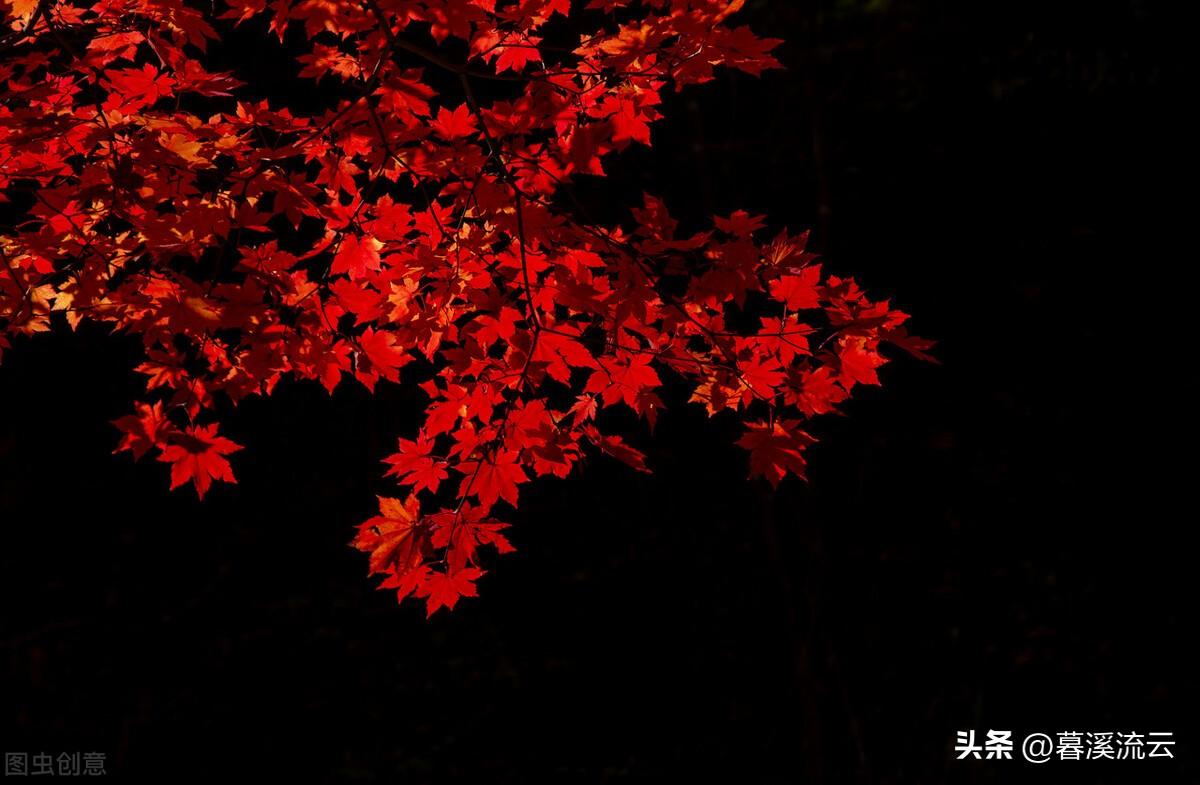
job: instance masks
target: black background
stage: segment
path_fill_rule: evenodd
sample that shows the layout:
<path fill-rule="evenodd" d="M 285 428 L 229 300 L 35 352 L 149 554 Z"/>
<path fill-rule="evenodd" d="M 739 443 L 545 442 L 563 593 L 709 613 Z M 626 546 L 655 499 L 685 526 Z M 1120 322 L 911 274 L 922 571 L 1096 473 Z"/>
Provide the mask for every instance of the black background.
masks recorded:
<path fill-rule="evenodd" d="M 735 74 L 670 97 L 652 150 L 631 150 L 589 196 L 598 206 L 628 204 L 650 189 L 690 226 L 740 207 L 768 214 L 773 228 L 813 226 L 828 266 L 914 313 L 913 329 L 939 341 L 940 367 L 897 357 L 874 388 L 816 426 L 809 484 L 749 482 L 734 420 L 710 420 L 676 393 L 654 436 L 631 424 L 630 438 L 650 454 L 653 477 L 598 458 L 575 478 L 523 486 L 511 536 L 519 553 L 490 561 L 480 596 L 426 621 L 421 607 L 373 590 L 362 555 L 347 547 L 355 525 L 373 512 L 374 494 L 391 492 L 378 462 L 413 425 L 424 396 L 394 385 L 373 398 L 349 382 L 331 398 L 314 384 L 283 384 L 270 400 L 247 400 L 222 429 L 248 448 L 234 457 L 238 486 L 219 486 L 200 504 L 190 490 L 168 493 L 164 465 L 110 455 L 118 436 L 110 424 L 141 390 L 134 343 L 88 327 L 19 341 L 0 366 L 0 707 L 5 751 L 106 751 L 111 774 L 163 782 L 252 776 L 303 782 L 828 782 L 832 783 L 1199 782 L 1195 624 L 1195 288 L 1183 279 L 1195 251 L 1179 239 L 1190 216 L 1182 140 L 1185 91 L 1177 80 L 1188 29 L 1165 2 L 848 1 L 749 4 L 741 20 L 788 41 L 777 52 L 789 68 L 757 79 Z M 1178 760 L 1030 764 L 953 760 L 955 730 L 1176 732 Z M 265 92 L 308 98 L 282 48 L 258 44 L 249 25 L 216 51 Z"/>

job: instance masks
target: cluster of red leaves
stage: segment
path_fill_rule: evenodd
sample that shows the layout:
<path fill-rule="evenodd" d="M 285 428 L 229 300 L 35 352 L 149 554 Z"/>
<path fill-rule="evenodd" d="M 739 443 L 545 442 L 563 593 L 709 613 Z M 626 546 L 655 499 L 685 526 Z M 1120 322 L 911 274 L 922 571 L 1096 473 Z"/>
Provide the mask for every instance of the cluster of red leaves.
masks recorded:
<path fill-rule="evenodd" d="M 406 498 L 380 498 L 380 515 L 363 523 L 354 542 L 388 589 L 426 599 L 429 613 L 476 593 L 479 545 L 511 551 L 492 510 L 519 502 L 520 487 L 535 476 L 565 476 L 592 449 L 646 471 L 644 456 L 596 418 L 604 407 L 627 406 L 654 425 L 664 371 L 683 377 L 710 414 L 728 410 L 746 418 L 751 471 L 773 482 L 804 471 L 805 419 L 834 409 L 859 384 L 876 384 L 884 340 L 921 355 L 928 344 L 904 333 L 906 314 L 867 298 L 853 281 L 824 275 L 800 236 L 762 237 L 763 220 L 739 211 L 697 234 L 681 237 L 663 202 L 648 195 L 625 227 L 591 221 L 571 188 L 580 177 L 602 177 L 613 155 L 633 144 L 649 145 L 662 90 L 708 81 L 719 64 L 754 74 L 779 65 L 769 53 L 778 42 L 726 23 L 742 3 L 698 0 L 550 0 L 234 0 L 207 12 L 179 0 L 3 0 L 10 28 L 0 39 L 0 207 L 17 216 L 0 240 L 0 353 L 13 336 L 48 330 L 55 312 L 73 327 L 88 318 L 143 338 L 149 402 L 116 422 L 135 458 L 153 449 L 171 468 L 172 488 L 190 480 L 202 496 L 214 480 L 235 481 L 226 456 L 240 446 L 216 433 L 214 402 L 269 394 L 282 377 L 317 380 L 331 391 L 349 375 L 371 389 L 420 357 L 428 403 L 424 425 L 385 460 Z M 206 69 L 206 47 L 221 26 L 261 24 L 281 40 L 294 24 L 306 33 L 297 78 L 337 82 L 341 98 L 310 117 L 268 100 L 252 101 L 237 76 Z M 484 104 L 477 97 L 482 82 L 501 82 L 513 97 Z M 568 44 L 555 30 L 574 23 Z"/>

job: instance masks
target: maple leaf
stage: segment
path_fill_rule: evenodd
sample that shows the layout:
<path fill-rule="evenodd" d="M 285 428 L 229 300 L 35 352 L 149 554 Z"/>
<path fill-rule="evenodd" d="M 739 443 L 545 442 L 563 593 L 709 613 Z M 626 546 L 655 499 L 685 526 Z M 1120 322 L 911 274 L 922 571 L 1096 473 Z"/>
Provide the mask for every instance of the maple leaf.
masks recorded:
<path fill-rule="evenodd" d="M 194 484 L 198 497 L 203 498 L 214 480 L 237 483 L 226 456 L 243 448 L 229 439 L 217 435 L 217 424 L 211 424 L 206 426 L 190 426 L 185 431 L 173 434 L 172 441 L 163 448 L 158 460 L 172 464 L 170 488 L 174 489 L 190 480 Z"/>
<path fill-rule="evenodd" d="M 541 62 L 541 57 L 537 50 L 537 46 L 542 40 L 539 36 L 502 33 L 498 30 L 483 30 L 476 35 L 471 43 L 471 51 L 480 56 L 486 61 L 494 61 L 495 69 L 498 74 L 510 69 L 515 72 L 522 71 L 529 62 Z M 555 0 L 569 4 L 570 0 Z M 550 14 L 554 13 L 555 9 L 550 9 Z"/>
<path fill-rule="evenodd" d="M 355 315 L 355 326 L 374 321 L 382 315 L 385 299 L 381 293 L 371 289 L 359 282 L 348 279 L 338 279 L 330 286 L 338 301 L 347 311 Z"/>
<path fill-rule="evenodd" d="M 501 498 L 515 506 L 518 500 L 518 484 L 529 480 L 517 461 L 517 453 L 513 451 L 506 451 L 480 461 L 463 461 L 457 468 L 466 475 L 459 491 L 459 497 L 469 494 L 475 494 L 485 509 L 491 507 Z"/>
<path fill-rule="evenodd" d="M 870 346 L 865 338 L 845 338 L 840 343 L 838 354 L 841 371 L 840 381 L 847 390 L 856 383 L 879 385 L 879 381 L 876 369 L 887 361 Z"/>
<path fill-rule="evenodd" d="M 468 105 L 464 103 L 451 111 L 441 107 L 435 119 L 430 122 L 430 126 L 434 131 L 447 140 L 452 140 L 472 135 L 476 129 L 476 119 Z"/>
<path fill-rule="evenodd" d="M 779 62 L 767 53 L 783 42 L 779 39 L 758 37 L 748 26 L 741 26 L 731 30 L 727 28 L 717 28 L 714 45 L 724 50 L 724 61 L 730 66 L 757 76 L 765 69 L 781 67 Z"/>
<path fill-rule="evenodd" d="M 123 437 L 114 452 L 130 450 L 136 461 L 150 449 L 161 446 L 168 434 L 174 433 L 174 428 L 165 415 L 161 401 L 153 404 L 135 403 L 136 414 L 123 416 L 112 423 L 123 432 Z"/>
<path fill-rule="evenodd" d="M 373 389 L 376 381 L 379 377 L 395 382 L 399 382 L 399 369 L 412 360 L 411 356 L 396 347 L 396 336 L 390 331 L 377 331 L 369 326 L 357 340 L 366 361 L 360 361 L 360 368 L 356 371 L 357 376 L 369 389 Z"/>
<path fill-rule="evenodd" d="M 720 230 L 742 238 L 748 238 L 756 231 L 764 227 L 764 216 L 752 216 L 743 210 L 737 210 L 731 214 L 729 218 L 714 217 L 714 223 Z"/>
<path fill-rule="evenodd" d="M 139 108 L 152 105 L 162 98 L 172 94 L 175 83 L 173 78 L 148 63 L 139 69 L 135 68 L 105 71 L 104 75 L 113 90 L 110 100 L 121 97 L 125 108 Z"/>
<path fill-rule="evenodd" d="M 784 320 L 768 317 L 760 318 L 762 326 L 756 337 L 757 343 L 767 350 L 775 354 L 784 365 L 790 365 L 797 356 L 810 354 L 807 336 L 815 332 L 815 328 L 801 323 L 794 317 Z"/>
<path fill-rule="evenodd" d="M 455 572 L 474 562 L 479 545 L 493 546 L 499 554 L 509 553 L 515 550 L 502 532 L 509 524 L 486 518 L 487 510 L 481 506 L 475 506 L 464 502 L 457 510 L 440 512 L 430 517 L 435 528 L 432 539 L 433 546 L 446 549 L 446 561 L 450 571 Z"/>
<path fill-rule="evenodd" d="M 595 418 L 598 408 L 597 399 L 592 395 L 585 394 L 577 397 L 575 404 L 571 407 L 570 412 L 575 418 L 575 422 L 577 426 L 581 423 L 593 420 Z"/>
<path fill-rule="evenodd" d="M 643 117 L 634 101 L 627 99 L 620 99 L 618 103 L 617 111 L 610 116 L 614 128 L 613 141 L 618 142 L 629 140 L 636 141 L 649 146 L 651 142 L 649 125 Z"/>
<path fill-rule="evenodd" d="M 448 474 L 444 467 L 444 461 L 430 456 L 435 444 L 423 435 L 416 441 L 400 438 L 398 452 L 386 458 L 385 462 L 392 466 L 385 475 L 396 476 L 399 483 L 412 486 L 414 493 L 424 489 L 436 493 L 441 481 L 447 478 Z"/>
<path fill-rule="evenodd" d="M 881 334 L 881 338 L 889 343 L 899 347 L 913 356 L 920 360 L 940 364 L 939 360 L 927 352 L 935 346 L 935 342 L 916 336 L 909 335 L 906 328 L 900 326 Z"/>
<path fill-rule="evenodd" d="M 427 617 L 442 607 L 453 609 L 459 599 L 464 596 L 472 597 L 477 596 L 477 589 L 474 582 L 485 573 L 476 567 L 465 567 L 455 572 L 449 573 L 437 571 L 430 573 L 417 591 L 417 596 L 426 598 Z"/>
<path fill-rule="evenodd" d="M 198 154 L 204 145 L 184 134 L 167 134 L 163 133 L 159 140 L 161 145 L 189 163 L 208 164 L 207 160 Z"/>
<path fill-rule="evenodd" d="M 835 406 L 846 398 L 848 394 L 844 388 L 839 386 L 837 376 L 833 370 L 826 366 L 822 366 L 815 369 L 801 371 L 793 377 L 792 386 L 787 395 L 794 398 L 794 402 L 805 415 L 812 416 L 832 412 Z"/>
<path fill-rule="evenodd" d="M 381 264 L 379 251 L 383 244 L 373 237 L 360 237 L 353 234 L 345 235 L 338 251 L 335 255 L 330 267 L 330 273 L 334 275 L 347 272 L 352 280 L 364 277 L 368 271 L 379 271 Z"/>
<path fill-rule="evenodd" d="M 23 24 L 28 19 L 39 4 L 39 0 L 7 0 L 7 5 L 11 8 L 10 15 Z"/>
<path fill-rule="evenodd" d="M 404 501 L 389 497 L 378 496 L 379 514 L 361 523 L 353 543 L 356 548 L 370 554 L 369 567 L 371 573 L 395 573 L 402 574 L 418 567 L 426 557 L 430 544 L 430 532 L 420 515 L 419 503 L 414 493 Z"/>
<path fill-rule="evenodd" d="M 813 265 L 802 269 L 798 275 L 785 275 L 770 283 L 770 291 L 772 296 L 783 301 L 789 310 L 799 310 L 819 307 L 820 303 L 818 287 L 820 281 L 821 265 Z"/>
<path fill-rule="evenodd" d="M 802 452 L 817 440 L 799 428 L 799 420 L 748 423 L 746 433 L 737 441 L 738 445 L 750 451 L 751 476 L 760 475 L 766 477 L 774 488 L 788 472 L 804 479 L 806 463 Z"/>
<path fill-rule="evenodd" d="M 531 45 L 502 46 L 495 61 L 496 72 L 500 73 L 506 70 L 511 70 L 517 72 L 522 71 L 531 62 L 539 62 L 541 58 L 535 46 Z"/>
<path fill-rule="evenodd" d="M 592 441 L 602 452 L 617 459 L 640 472 L 651 473 L 645 462 L 646 457 L 643 453 L 625 443 L 621 436 L 600 434 L 595 428 L 589 428 L 584 431 Z"/>
<path fill-rule="evenodd" d="M 636 409 L 639 404 L 639 395 L 646 388 L 660 385 L 661 381 L 656 372 L 650 365 L 651 356 L 643 354 L 632 354 L 617 360 L 600 359 L 600 369 L 591 375 L 584 389 L 585 392 L 599 392 L 606 406 L 610 406 L 622 400 L 631 407 Z"/>
<path fill-rule="evenodd" d="M 779 361 L 772 357 L 761 358 L 757 357 L 749 360 L 738 362 L 739 375 L 744 384 L 749 388 L 748 392 L 768 400 L 773 396 L 785 377 L 783 367 Z"/>

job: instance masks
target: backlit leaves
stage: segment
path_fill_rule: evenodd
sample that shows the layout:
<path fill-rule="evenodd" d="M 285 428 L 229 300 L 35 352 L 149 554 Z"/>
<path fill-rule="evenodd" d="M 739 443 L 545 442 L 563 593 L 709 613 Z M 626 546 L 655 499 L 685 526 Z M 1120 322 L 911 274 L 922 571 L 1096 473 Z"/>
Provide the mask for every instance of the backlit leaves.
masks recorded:
<path fill-rule="evenodd" d="M 729 23 L 742 3 L 531 0 L 519 3 L 399 0 L 348 3 L 218 0 L 217 7 L 150 0 L 35 3 L 18 0 L 5 5 L 9 28 L 0 65 L 0 199 L 14 219 L 0 236 L 0 352 L 59 323 L 70 329 L 87 319 L 141 338 L 146 397 L 116 421 L 118 450 L 168 463 L 171 488 L 191 484 L 202 497 L 218 482 L 235 482 L 230 458 L 241 446 L 219 434 L 216 420 L 248 395 L 269 395 L 283 379 L 313 380 L 332 393 L 342 384 L 417 383 L 427 396 L 419 429 L 400 438 L 384 473 L 403 493 L 383 496 L 353 541 L 387 590 L 424 600 L 427 614 L 476 594 L 485 553 L 512 551 L 503 517 L 534 478 L 567 476 L 592 456 L 651 471 L 636 434 L 615 434 L 613 409 L 633 412 L 651 433 L 677 388 L 710 413 L 743 418 L 751 472 L 773 483 L 804 472 L 810 418 L 832 412 L 859 385 L 877 385 L 887 342 L 925 360 L 932 344 L 905 331 L 906 314 L 867 296 L 852 279 L 828 276 L 800 236 L 768 232 L 766 218 L 737 211 L 686 237 L 664 201 L 648 193 L 620 225 L 594 224 L 567 189 L 578 178 L 604 176 L 631 145 L 653 145 L 664 92 L 710 80 L 721 65 L 754 74 L 779 66 L 771 53 L 778 42 Z M 296 78 L 336 94 L 327 109 L 307 114 L 215 67 L 206 44 L 258 16 L 278 40 L 296 40 Z M 554 26 L 571 28 L 573 44 L 558 45 Z"/>
<path fill-rule="evenodd" d="M 217 426 L 213 424 L 205 426 L 190 426 L 185 431 L 175 433 L 157 459 L 171 464 L 171 489 L 175 488 L 187 482 L 192 482 L 199 497 L 203 498 L 214 480 L 236 483 L 230 464 L 225 456 L 241 449 L 239 445 L 226 438 L 217 435 Z"/>

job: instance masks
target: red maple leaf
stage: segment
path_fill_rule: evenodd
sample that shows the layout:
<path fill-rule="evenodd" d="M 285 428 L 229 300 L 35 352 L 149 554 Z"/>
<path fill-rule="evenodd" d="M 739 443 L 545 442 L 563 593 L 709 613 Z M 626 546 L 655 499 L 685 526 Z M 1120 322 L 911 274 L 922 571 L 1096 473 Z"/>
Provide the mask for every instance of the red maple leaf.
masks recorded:
<path fill-rule="evenodd" d="M 430 529 L 420 517 L 419 504 L 414 493 L 405 502 L 395 498 L 379 496 L 378 501 L 380 514 L 362 523 L 353 544 L 357 549 L 370 553 L 369 566 L 371 573 L 395 573 L 401 575 L 420 566 L 428 554 L 430 544 Z"/>
<path fill-rule="evenodd" d="M 818 287 L 821 271 L 821 265 L 812 265 L 801 270 L 798 274 L 784 275 L 770 284 L 770 291 L 773 297 L 784 301 L 787 308 L 792 311 L 820 307 L 820 293 Z"/>
<path fill-rule="evenodd" d="M 475 494 L 485 509 L 489 508 L 501 498 L 515 506 L 518 500 L 518 484 L 529 481 L 517 460 L 519 454 L 515 451 L 505 451 L 488 458 L 475 461 L 465 461 L 459 464 L 458 469 L 466 475 L 459 491 L 460 496 Z"/>
<path fill-rule="evenodd" d="M 515 550 L 502 532 L 509 524 L 488 518 L 486 508 L 465 502 L 455 510 L 441 512 L 430 517 L 435 529 L 432 540 L 435 547 L 446 548 L 446 561 L 451 572 L 456 572 L 466 566 L 475 563 L 477 548 L 481 545 L 490 545 L 500 553 L 509 553 Z"/>
<path fill-rule="evenodd" d="M 368 236 L 362 237 L 351 234 L 344 237 L 338 251 L 335 255 L 330 268 L 330 274 L 348 273 L 352 279 L 362 278 L 370 271 L 379 271 L 381 263 L 379 250 L 383 245 L 373 237 Z"/>
<path fill-rule="evenodd" d="M 788 472 L 804 479 L 806 462 L 802 452 L 816 440 L 799 428 L 799 421 L 789 420 L 772 423 L 749 423 L 747 432 L 737 441 L 738 445 L 750 450 L 751 476 L 758 475 L 766 477 L 772 486 L 776 486 Z"/>
<path fill-rule="evenodd" d="M 650 363 L 651 357 L 645 354 L 631 354 L 622 359 L 600 359 L 600 369 L 593 373 L 584 389 L 585 392 L 600 392 L 605 406 L 610 406 L 622 401 L 631 407 L 637 409 L 639 402 L 639 394 L 648 387 L 657 387 L 662 381 Z"/>
<path fill-rule="evenodd" d="M 449 573 L 437 571 L 431 572 L 416 592 L 417 596 L 426 598 L 427 617 L 442 607 L 453 609 L 460 597 L 466 596 L 471 597 L 477 596 L 477 589 L 474 582 L 484 574 L 482 570 L 472 567 L 465 567 L 455 572 Z"/>
<path fill-rule="evenodd" d="M 630 99 L 622 99 L 617 102 L 617 111 L 610 116 L 614 129 L 613 142 L 632 140 L 647 145 L 651 144 L 650 130 L 649 125 L 640 112 L 636 103 Z"/>
<path fill-rule="evenodd" d="M 396 476 L 399 483 L 412 486 L 414 493 L 425 489 L 435 493 L 442 480 L 446 479 L 448 474 L 444 467 L 446 462 L 431 455 L 435 443 L 423 436 L 416 441 L 399 439 L 399 451 L 384 460 L 392 467 L 385 474 Z"/>
<path fill-rule="evenodd" d="M 625 443 L 621 437 L 616 435 L 602 435 L 594 428 L 584 430 L 591 440 L 602 452 L 619 460 L 638 471 L 649 473 L 650 471 L 645 462 L 645 454 Z"/>
<path fill-rule="evenodd" d="M 160 447 L 164 444 L 166 437 L 175 430 L 165 415 L 160 401 L 153 404 L 135 403 L 136 413 L 119 418 L 113 424 L 123 432 L 122 440 L 114 452 L 131 450 L 136 460 L 151 448 Z"/>
<path fill-rule="evenodd" d="M 399 382 L 399 369 L 411 361 L 413 357 L 396 347 L 396 337 L 393 333 L 368 327 L 357 340 L 362 350 L 362 357 L 355 375 L 372 390 L 379 377 L 395 382 Z"/>
<path fill-rule="evenodd" d="M 841 385 L 848 389 L 856 383 L 879 385 L 879 381 L 876 369 L 887 361 L 873 347 L 869 346 L 866 338 L 849 338 L 842 341 L 838 353 L 841 371 Z"/>
<path fill-rule="evenodd" d="M 444 108 L 440 108 L 435 119 L 430 122 L 430 127 L 442 137 L 448 140 L 454 140 L 472 135 L 476 129 L 476 119 L 469 106 L 465 103 L 450 111 Z"/>
<path fill-rule="evenodd" d="M 229 439 L 217 435 L 217 424 L 204 426 L 191 426 L 181 433 L 174 434 L 171 443 L 164 447 L 158 460 L 171 463 L 171 489 L 175 488 L 190 480 L 194 485 L 199 497 L 203 498 L 214 480 L 236 483 L 231 466 L 225 456 L 243 448 Z"/>

